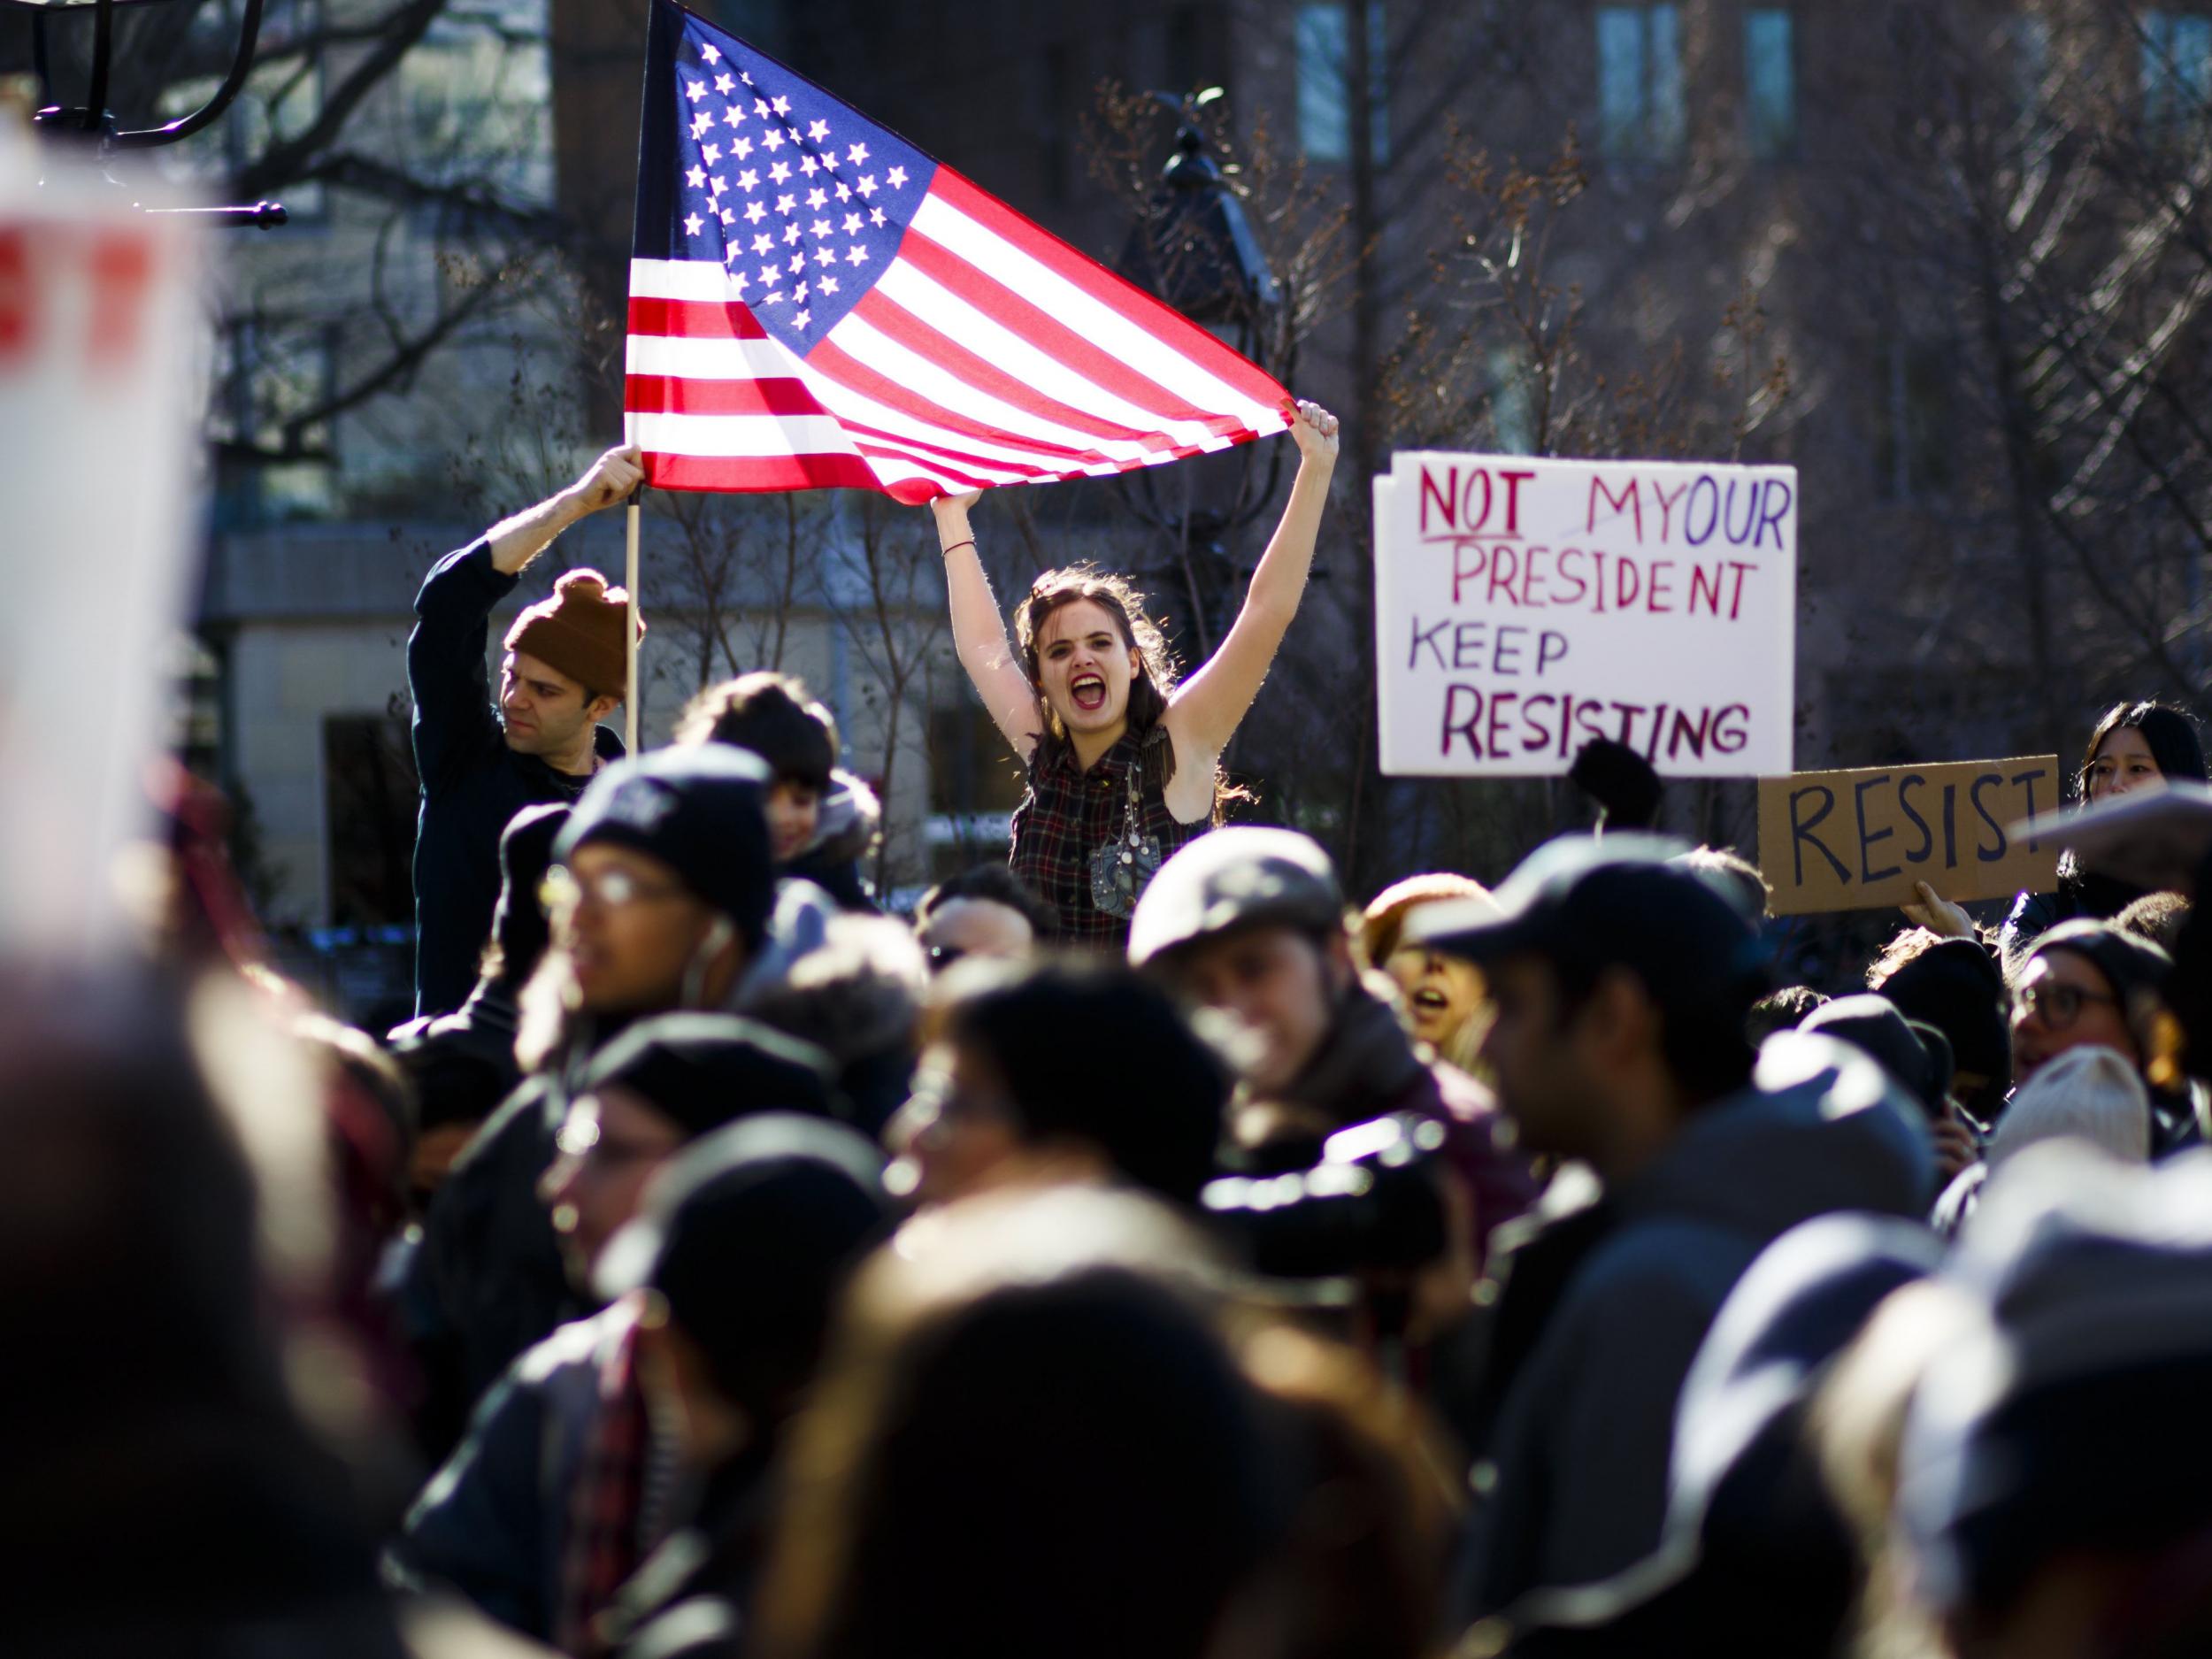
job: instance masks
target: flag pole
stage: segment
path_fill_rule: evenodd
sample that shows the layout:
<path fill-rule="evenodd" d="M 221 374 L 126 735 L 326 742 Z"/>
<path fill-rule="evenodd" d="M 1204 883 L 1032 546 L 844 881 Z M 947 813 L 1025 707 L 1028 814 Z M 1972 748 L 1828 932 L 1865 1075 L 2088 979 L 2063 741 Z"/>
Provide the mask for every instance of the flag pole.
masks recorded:
<path fill-rule="evenodd" d="M 641 481 L 627 498 L 626 515 L 626 556 L 625 583 L 629 595 L 630 623 L 625 630 L 626 679 L 624 698 L 626 752 L 634 754 L 638 751 L 640 726 L 638 685 L 639 634 L 638 622 L 641 616 L 640 542 L 643 485 Z M 634 413 L 625 410 L 625 445 L 635 446 Z"/>
<path fill-rule="evenodd" d="M 632 754 L 637 751 L 639 740 L 638 677 L 639 642 L 636 619 L 642 614 L 640 593 L 640 541 L 642 485 L 629 496 L 626 514 L 626 583 L 630 597 L 631 624 L 626 630 L 626 747 Z"/>

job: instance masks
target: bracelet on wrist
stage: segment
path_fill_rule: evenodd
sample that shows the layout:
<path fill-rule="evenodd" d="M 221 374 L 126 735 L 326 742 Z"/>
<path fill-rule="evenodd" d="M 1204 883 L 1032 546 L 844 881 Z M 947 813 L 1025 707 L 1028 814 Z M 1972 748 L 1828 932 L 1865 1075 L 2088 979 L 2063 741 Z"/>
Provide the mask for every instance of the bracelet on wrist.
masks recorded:
<path fill-rule="evenodd" d="M 974 537 L 970 537 L 944 546 L 940 549 L 942 555 L 947 556 L 963 547 L 972 547 L 976 545 Z"/>

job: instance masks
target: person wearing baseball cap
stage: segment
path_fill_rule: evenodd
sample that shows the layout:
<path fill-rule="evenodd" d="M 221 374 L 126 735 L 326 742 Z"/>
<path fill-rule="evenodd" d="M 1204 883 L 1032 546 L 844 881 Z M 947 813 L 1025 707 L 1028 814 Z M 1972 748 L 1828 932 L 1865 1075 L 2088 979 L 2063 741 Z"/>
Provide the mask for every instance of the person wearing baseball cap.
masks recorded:
<path fill-rule="evenodd" d="M 1503 1132 L 1486 1088 L 1462 1071 L 1425 1058 L 1386 998 L 1369 987 L 1356 964 L 1342 888 L 1328 855 L 1309 837 L 1284 829 L 1239 826 L 1214 831 L 1171 856 L 1140 898 L 1133 917 L 1128 949 L 1131 964 L 1231 1026 L 1238 1078 L 1231 1134 L 1256 1173 L 1308 1167 L 1319 1160 L 1322 1142 L 1339 1130 L 1394 1113 L 1415 1113 L 1445 1127 L 1445 1164 L 1457 1180 L 1471 1216 L 1471 1246 L 1477 1269 L 1496 1225 L 1523 1212 L 1536 1194 L 1529 1163 Z"/>
<path fill-rule="evenodd" d="M 416 1013 L 435 1015 L 457 1008 L 473 987 L 498 893 L 497 849 L 501 833 L 518 811 L 534 803 L 575 801 L 599 767 L 623 753 L 616 733 L 601 724 L 621 702 L 626 681 L 626 634 L 644 631 L 626 593 L 588 567 L 565 572 L 547 598 L 523 610 L 503 637 L 496 696 L 486 672 L 490 615 L 516 589 L 521 572 L 568 526 L 629 495 L 642 478 L 637 450 L 625 446 L 603 453 L 569 488 L 503 521 L 434 566 L 419 593 L 407 655 L 412 748 L 421 790 L 414 868 L 417 934 Z"/>
<path fill-rule="evenodd" d="M 1765 962 L 1753 919 L 1712 874 L 1670 861 L 1681 848 L 1647 835 L 1558 839 L 1530 856 L 1481 907 L 1431 906 L 1419 928 L 1430 948 L 1463 956 L 1482 968 L 1496 1007 L 1481 1053 L 1495 1075 L 1501 1106 L 1530 1150 L 1586 1165 L 1579 1206 L 1563 1184 L 1548 1196 L 1546 1222 L 1517 1244 L 1495 1310 L 1494 1346 L 1474 1410 L 1483 1445 L 1473 1484 L 1482 1496 L 1464 1563 L 1463 1612 L 1507 1617 L 1524 1599 L 1600 1583 L 1647 1557 L 1661 1545 L 1677 1402 L 1691 1361 L 1732 1286 L 1768 1243 L 1809 1217 L 1840 1210 L 1920 1218 L 1934 1194 L 1934 1169 L 1921 1109 L 1863 1051 L 1829 1036 L 1783 1032 L 1754 1056 L 1744 1021 L 1765 986 Z"/>

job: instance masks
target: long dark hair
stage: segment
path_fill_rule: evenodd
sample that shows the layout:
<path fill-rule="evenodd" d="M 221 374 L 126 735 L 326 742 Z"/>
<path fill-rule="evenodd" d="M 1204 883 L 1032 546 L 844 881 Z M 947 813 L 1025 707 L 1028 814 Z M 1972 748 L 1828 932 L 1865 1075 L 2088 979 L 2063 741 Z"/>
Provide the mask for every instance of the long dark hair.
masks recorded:
<path fill-rule="evenodd" d="M 1073 603 L 1088 602 L 1103 608 L 1113 618 L 1125 647 L 1138 651 L 1140 664 L 1130 685 L 1125 718 L 1128 731 L 1141 740 L 1159 725 L 1178 680 L 1178 667 L 1161 626 L 1147 614 L 1144 595 L 1125 577 L 1087 562 L 1042 572 L 1014 610 L 1016 641 L 1038 705 L 1040 725 L 1037 760 L 1057 757 L 1070 742 L 1065 728 L 1042 693 L 1039 641 L 1044 623 L 1056 611 Z M 1212 821 L 1218 826 L 1230 802 L 1251 799 L 1248 790 L 1230 785 L 1217 764 L 1214 776 Z M 1164 782 L 1173 776 L 1174 757 L 1171 746 L 1164 760 Z"/>
<path fill-rule="evenodd" d="M 2074 781 L 2078 795 L 2086 796 L 2089 772 L 2104 743 L 2119 729 L 2139 730 L 2162 774 L 2170 780 L 2178 778 L 2207 781 L 2207 764 L 2193 716 L 2177 706 L 2155 700 L 2116 703 L 2099 719 L 2090 737 Z"/>

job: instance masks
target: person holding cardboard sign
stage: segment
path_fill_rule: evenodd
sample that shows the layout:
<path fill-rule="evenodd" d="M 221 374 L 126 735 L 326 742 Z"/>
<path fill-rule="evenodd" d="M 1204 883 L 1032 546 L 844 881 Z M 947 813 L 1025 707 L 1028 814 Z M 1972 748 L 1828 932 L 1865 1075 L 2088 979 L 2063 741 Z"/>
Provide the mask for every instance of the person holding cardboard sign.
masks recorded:
<path fill-rule="evenodd" d="M 2115 704 L 2096 722 L 2074 781 L 2076 798 L 2089 804 L 2145 788 L 2156 788 L 2175 777 L 2207 780 L 2207 764 L 2192 715 L 2174 705 L 2154 700 Z M 2040 935 L 2062 922 L 2078 918 L 2108 919 L 2143 895 L 2143 890 L 2116 879 L 2087 872 L 2070 850 L 2062 857 L 2055 893 L 2020 892 L 1999 933 L 1999 944 L 2007 964 L 2016 964 Z M 1901 907 L 1908 920 L 1947 937 L 1974 938 L 1977 931 L 1964 910 L 1922 882 L 1919 902 Z"/>

